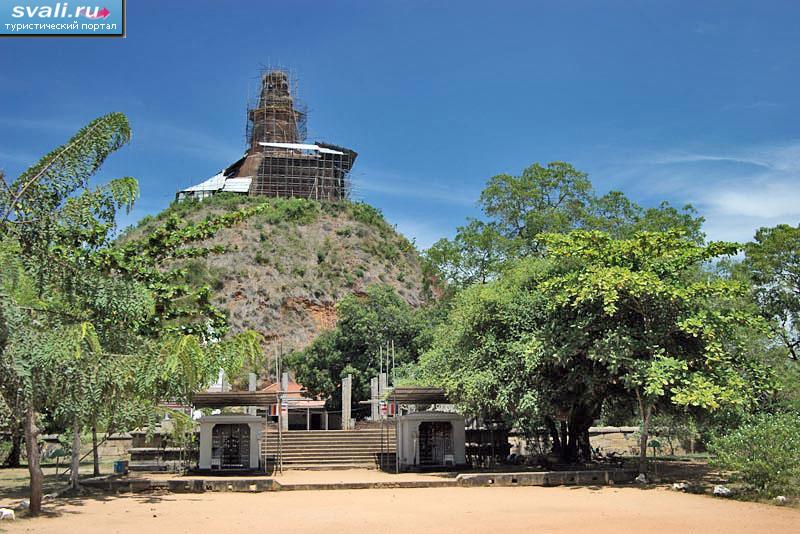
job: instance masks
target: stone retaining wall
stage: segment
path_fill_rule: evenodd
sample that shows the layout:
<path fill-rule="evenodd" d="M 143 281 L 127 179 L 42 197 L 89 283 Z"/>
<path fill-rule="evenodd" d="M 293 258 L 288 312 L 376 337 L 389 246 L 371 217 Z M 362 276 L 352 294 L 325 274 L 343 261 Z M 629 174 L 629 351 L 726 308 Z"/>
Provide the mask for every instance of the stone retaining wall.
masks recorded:
<path fill-rule="evenodd" d="M 635 472 L 630 470 L 576 470 L 574 471 L 558 471 L 536 472 L 460 474 L 457 478 L 460 486 L 549 486 L 572 485 L 603 485 L 632 482 L 635 476 Z"/>
<path fill-rule="evenodd" d="M 600 448 L 604 454 L 615 453 L 626 456 L 633 455 L 638 455 L 638 426 L 603 426 L 603 427 L 590 427 L 590 443 L 593 448 Z M 525 439 L 520 436 L 508 437 L 512 447 L 512 453 L 524 455 L 535 454 L 536 448 L 529 447 Z M 655 439 L 661 443 L 661 449 L 659 453 L 663 455 L 670 454 L 671 450 L 667 439 L 659 436 L 652 436 L 651 440 Z M 674 454 L 682 455 L 687 453 L 687 448 L 673 440 Z"/>
<path fill-rule="evenodd" d="M 403 488 L 521 486 L 598 485 L 604 485 L 633 482 L 635 471 L 615 469 L 617 470 L 585 470 L 505 473 L 463 473 L 454 478 L 443 478 L 439 480 L 415 481 L 402 481 L 324 483 L 282 484 L 271 478 L 256 477 L 252 478 L 226 479 L 207 478 L 203 479 L 171 479 L 165 480 L 109 476 L 86 480 L 81 483 L 85 486 L 112 493 L 136 493 L 158 491 L 166 491 L 178 493 L 289 491 L 308 490 L 339 490 Z"/>

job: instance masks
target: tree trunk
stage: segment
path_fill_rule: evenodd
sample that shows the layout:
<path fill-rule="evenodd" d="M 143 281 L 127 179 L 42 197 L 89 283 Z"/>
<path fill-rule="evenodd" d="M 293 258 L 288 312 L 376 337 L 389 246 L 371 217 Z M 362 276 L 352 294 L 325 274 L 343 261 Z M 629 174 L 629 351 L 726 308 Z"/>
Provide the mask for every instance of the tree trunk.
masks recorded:
<path fill-rule="evenodd" d="M 566 421 L 560 421 L 560 440 L 561 446 L 560 453 L 560 459 L 562 463 L 569 463 L 572 461 L 572 457 L 570 449 L 568 426 Z"/>
<path fill-rule="evenodd" d="M 570 421 L 571 433 L 571 438 L 574 443 L 573 448 L 574 449 L 575 461 L 581 463 L 590 462 L 592 458 L 591 446 L 589 436 L 589 429 L 594 419 L 594 413 L 587 407 L 582 407 L 581 409 L 573 410 L 573 414 Z"/>
<path fill-rule="evenodd" d="M 97 429 L 96 424 L 97 423 L 93 422 L 92 427 L 92 443 L 93 451 L 92 449 L 93 457 L 93 476 L 97 477 L 100 476 L 99 459 L 99 455 L 97 433 Z"/>
<path fill-rule="evenodd" d="M 591 408 L 585 405 L 574 405 L 570 411 L 570 415 L 566 421 L 560 421 L 558 429 L 553 421 L 549 421 L 548 424 L 553 442 L 553 453 L 558 454 L 560 462 L 572 464 L 591 461 L 591 445 L 589 439 L 589 429 L 594 418 L 594 414 Z"/>
<path fill-rule="evenodd" d="M 637 397 L 639 405 L 640 415 L 642 423 L 639 444 L 639 473 L 644 475 L 647 471 L 647 447 L 649 436 L 650 417 L 652 412 L 652 405 L 645 405 L 645 403 L 637 389 Z"/>
<path fill-rule="evenodd" d="M 11 438 L 11 449 L 2 467 L 13 468 L 17 468 L 21 466 L 20 461 L 22 446 L 22 436 L 24 433 L 24 428 L 22 429 L 15 425 Z"/>
<path fill-rule="evenodd" d="M 578 456 L 581 461 L 586 462 L 592 462 L 592 450 L 588 428 L 581 428 L 581 429 L 577 437 Z"/>
<path fill-rule="evenodd" d="M 563 447 L 562 446 L 558 430 L 553 419 L 547 417 L 546 422 L 550 436 L 552 440 L 552 452 L 557 455 L 561 456 Z"/>
<path fill-rule="evenodd" d="M 81 427 L 79 418 L 75 415 L 73 425 L 73 436 L 71 458 L 70 487 L 75 490 L 79 489 L 79 476 L 80 454 L 80 445 L 81 447 L 80 433 Z"/>
<path fill-rule="evenodd" d="M 30 477 L 30 488 L 29 511 L 30 515 L 38 515 L 41 511 L 43 476 L 40 464 L 40 452 L 38 446 L 37 439 L 39 431 L 36 425 L 36 413 L 31 403 L 26 407 L 24 425 L 27 458 L 28 456 L 28 466 Z"/>

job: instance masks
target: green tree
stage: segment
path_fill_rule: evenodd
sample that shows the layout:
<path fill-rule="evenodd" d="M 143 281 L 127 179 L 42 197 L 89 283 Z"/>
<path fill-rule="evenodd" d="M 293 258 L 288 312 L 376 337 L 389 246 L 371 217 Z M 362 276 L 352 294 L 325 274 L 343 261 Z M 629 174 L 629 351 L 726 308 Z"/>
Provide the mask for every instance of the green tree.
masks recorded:
<path fill-rule="evenodd" d="M 451 240 L 444 238 L 437 241 L 425 253 L 426 265 L 434 265 L 439 275 L 453 287 L 460 288 L 465 287 L 473 283 L 483 283 L 498 272 L 505 257 L 506 239 L 500 232 L 495 222 L 486 223 L 472 218 L 466 226 L 458 227 L 455 238 Z"/>
<path fill-rule="evenodd" d="M 480 197 L 480 204 L 485 214 L 496 220 L 503 235 L 513 241 L 520 254 L 541 252 L 541 244 L 536 237 L 543 233 L 569 231 L 586 218 L 593 198 L 593 188 L 585 173 L 577 170 L 568 163 L 556 161 L 545 166 L 535 163 L 524 170 L 520 176 L 503 174 L 491 177 Z"/>
<path fill-rule="evenodd" d="M 287 360 L 288 367 L 294 371 L 296 380 L 304 385 L 311 394 L 327 398 L 334 404 L 340 403 L 340 381 L 348 374 L 353 375 L 352 403 L 357 407 L 360 400 L 370 400 L 370 380 L 378 375 L 381 368 L 380 354 L 394 343 L 395 363 L 398 367 L 417 361 L 420 351 L 420 344 L 424 342 L 423 327 L 420 317 L 390 286 L 373 285 L 368 287 L 364 296 L 352 295 L 345 297 L 337 306 L 338 321 L 335 328 L 322 333 L 306 349 L 290 354 Z"/>
<path fill-rule="evenodd" d="M 690 203 L 679 209 L 672 206 L 666 201 L 660 203 L 658 207 L 653 207 L 643 210 L 642 214 L 633 221 L 628 231 L 619 235 L 623 237 L 631 237 L 638 232 L 667 232 L 671 230 L 680 230 L 688 240 L 701 245 L 705 240 L 705 235 L 701 228 L 705 221 Z"/>
<path fill-rule="evenodd" d="M 63 274 L 75 266 L 53 260 L 52 250 L 71 242 L 75 255 L 83 257 L 100 244 L 103 226 L 112 225 L 107 216 L 118 208 L 130 204 L 137 192 L 135 182 L 129 179 L 116 180 L 94 191 L 88 189 L 88 180 L 108 156 L 130 139 L 130 130 L 126 117 L 117 113 L 100 117 L 82 129 L 65 145 L 56 149 L 9 184 L 4 179 L 0 197 L 0 237 L 6 245 L 4 251 L 18 249 L 18 254 L 4 262 L 4 278 L 28 284 L 9 284 L 2 296 L 2 315 L 8 332 L 3 348 L 4 375 L 14 378 L 6 380 L 19 388 L 17 395 L 23 399 L 26 444 L 31 482 L 31 513 L 38 513 L 41 501 L 41 473 L 37 440 L 36 413 L 42 406 L 36 402 L 47 396 L 47 388 L 36 388 L 37 362 L 42 361 L 47 354 L 34 352 L 33 348 L 42 348 L 32 339 L 26 339 L 31 349 L 25 356 L 16 348 L 24 346 L 20 341 L 31 333 L 42 329 L 40 318 L 33 318 L 43 302 L 54 302 L 59 309 L 51 314 L 59 320 L 69 315 L 70 298 L 58 302 L 63 293 L 51 291 L 51 286 L 65 286 Z M 4 383 L 4 393 L 9 391 Z"/>
<path fill-rule="evenodd" d="M 681 407 L 709 410 L 752 403 L 763 388 L 770 388 L 769 376 L 742 344 L 750 328 L 759 328 L 757 319 L 737 301 L 744 289 L 732 281 L 714 277 L 700 269 L 705 262 L 736 251 L 736 246 L 717 242 L 702 247 L 675 231 L 664 233 L 641 233 L 630 239 L 616 239 L 599 232 L 576 231 L 569 234 L 551 234 L 540 237 L 546 246 L 545 258 L 525 258 L 490 284 L 470 287 L 457 297 L 448 320 L 438 329 L 432 349 L 422 357 L 423 374 L 444 388 L 470 413 L 487 415 L 508 414 L 514 425 L 525 426 L 546 425 L 558 453 L 566 460 L 589 459 L 588 429 L 608 399 L 636 402 L 642 422 L 641 443 L 642 471 L 648 442 L 651 417 L 656 408 Z"/>
<path fill-rule="evenodd" d="M 770 228 L 761 228 L 756 232 L 754 241 L 745 245 L 745 258 L 743 264 L 752 283 L 756 299 L 763 314 L 769 322 L 775 335 L 782 343 L 793 360 L 800 361 L 800 226 L 794 227 L 783 224 Z"/>
<path fill-rule="evenodd" d="M 492 177 L 481 194 L 479 203 L 488 221 L 470 220 L 468 224 L 458 228 L 454 239 L 439 239 L 425 254 L 426 270 L 450 283 L 450 288 L 459 289 L 473 283 L 482 283 L 496 276 L 509 264 L 522 257 L 543 254 L 544 248 L 541 237 L 547 233 L 563 233 L 578 229 L 603 231 L 617 238 L 628 238 L 641 231 L 664 231 L 680 228 L 689 238 L 698 243 L 703 243 L 702 225 L 704 221 L 689 204 L 678 210 L 665 201 L 656 207 L 645 209 L 629 199 L 621 192 L 615 190 L 598 197 L 586 174 L 563 162 L 553 162 L 546 165 L 534 164 L 527 168 L 518 176 L 503 174 Z"/>
<path fill-rule="evenodd" d="M 0 363 L 0 387 L 5 401 L 22 407 L 31 482 L 31 513 L 40 512 L 42 475 L 37 440 L 41 412 L 68 422 L 74 435 L 72 482 L 77 486 L 80 431 L 108 413 L 108 395 L 119 395 L 117 407 L 128 401 L 151 406 L 163 399 L 185 400 L 196 389 L 208 383 L 219 368 L 232 370 L 261 355 L 257 335 L 250 333 L 219 342 L 225 331 L 224 315 L 210 304 L 208 288 L 193 289 L 184 284 L 181 271 L 168 268 L 171 259 L 208 254 L 216 250 L 190 245 L 211 236 L 219 227 L 233 224 L 263 208 L 258 206 L 221 216 L 195 226 L 172 220 L 140 241 L 118 246 L 112 241 L 117 210 L 131 206 L 139 189 L 132 177 L 113 181 L 92 189 L 88 181 L 110 153 L 124 145 L 131 133 L 124 115 L 115 113 L 97 119 L 10 184 L 4 181 L 0 201 Z"/>
<path fill-rule="evenodd" d="M 765 369 L 745 349 L 750 331 L 761 326 L 758 318 L 739 301 L 747 289 L 735 281 L 714 277 L 700 268 L 717 257 L 736 254 L 737 245 L 717 242 L 699 246 L 677 230 L 664 233 L 640 233 L 631 239 L 617 240 L 598 232 L 574 232 L 570 234 L 547 236 L 548 255 L 568 266 L 565 272 L 545 282 L 542 286 L 554 310 L 559 313 L 570 310 L 572 328 L 589 333 L 588 337 L 573 335 L 564 339 L 566 351 L 585 352 L 589 359 L 599 364 L 636 399 L 642 426 L 640 437 L 640 469 L 644 471 L 651 416 L 660 404 L 693 407 L 713 411 L 725 406 L 744 406 L 754 403 L 760 393 L 773 385 Z"/>
<path fill-rule="evenodd" d="M 604 368 L 588 358 L 585 350 L 574 350 L 579 343 L 562 347 L 565 337 L 573 336 L 585 342 L 588 333 L 573 327 L 570 323 L 573 319 L 569 309 L 559 312 L 551 307 L 541 285 L 558 273 L 556 264 L 548 259 L 526 257 L 490 283 L 468 287 L 456 296 L 447 318 L 436 329 L 431 349 L 425 352 L 420 361 L 422 382 L 443 387 L 465 413 L 473 416 L 505 421 L 508 426 L 518 428 L 530 436 L 537 434 L 543 425 L 551 439 L 553 450 L 563 462 L 589 461 L 590 452 L 588 430 L 614 386 Z"/>

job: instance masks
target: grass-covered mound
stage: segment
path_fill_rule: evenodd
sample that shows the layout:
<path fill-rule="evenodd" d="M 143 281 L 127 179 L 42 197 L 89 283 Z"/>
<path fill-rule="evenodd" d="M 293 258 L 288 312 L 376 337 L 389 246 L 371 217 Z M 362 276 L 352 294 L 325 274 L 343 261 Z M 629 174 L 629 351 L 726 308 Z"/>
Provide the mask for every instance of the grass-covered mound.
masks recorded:
<path fill-rule="evenodd" d="M 275 346 L 282 343 L 284 350 L 305 347 L 320 331 L 335 324 L 335 304 L 347 294 L 360 293 L 370 284 L 381 283 L 394 287 L 400 296 L 414 307 L 422 303 L 423 297 L 423 276 L 420 258 L 414 246 L 384 219 L 380 211 L 364 203 L 342 202 L 330 203 L 299 199 L 266 198 L 232 194 L 220 194 L 203 201 L 186 201 L 174 203 L 158 215 L 145 217 L 121 238 L 152 230 L 172 215 L 194 222 L 249 206 L 268 203 L 268 209 L 235 227 L 221 230 L 209 245 L 226 245 L 230 250 L 224 254 L 188 260 L 184 264 L 193 283 L 210 285 L 215 293 L 215 301 L 228 311 L 232 332 L 250 328 L 260 332 Z"/>

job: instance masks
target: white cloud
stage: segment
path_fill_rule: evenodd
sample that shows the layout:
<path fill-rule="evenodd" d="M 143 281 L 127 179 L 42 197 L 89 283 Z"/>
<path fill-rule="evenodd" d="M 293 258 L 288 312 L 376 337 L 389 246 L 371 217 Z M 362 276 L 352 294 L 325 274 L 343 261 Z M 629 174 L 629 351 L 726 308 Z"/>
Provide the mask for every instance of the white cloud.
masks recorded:
<path fill-rule="evenodd" d="M 747 217 L 760 218 L 793 217 L 800 214 L 800 187 L 796 184 L 779 183 L 754 184 L 750 187 L 746 187 L 746 184 L 738 184 L 730 190 L 716 191 L 705 198 L 704 202 L 723 215 L 739 215 Z"/>
<path fill-rule="evenodd" d="M 650 163 L 662 165 L 690 163 L 709 162 L 725 162 L 737 164 L 744 164 L 770 168 L 771 164 L 768 160 L 762 159 L 758 159 L 745 155 L 720 155 L 704 154 L 684 152 L 676 152 L 674 153 L 667 153 L 649 161 Z"/>
<path fill-rule="evenodd" d="M 784 223 L 795 225 L 800 223 L 800 142 L 750 147 L 730 151 L 710 152 L 668 152 L 638 162 L 640 175 L 650 176 L 644 183 L 653 183 L 655 189 L 667 195 L 676 203 L 691 202 L 707 220 L 705 231 L 710 238 L 740 241 L 749 241 L 757 228 Z"/>

